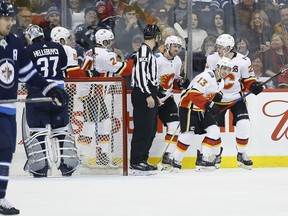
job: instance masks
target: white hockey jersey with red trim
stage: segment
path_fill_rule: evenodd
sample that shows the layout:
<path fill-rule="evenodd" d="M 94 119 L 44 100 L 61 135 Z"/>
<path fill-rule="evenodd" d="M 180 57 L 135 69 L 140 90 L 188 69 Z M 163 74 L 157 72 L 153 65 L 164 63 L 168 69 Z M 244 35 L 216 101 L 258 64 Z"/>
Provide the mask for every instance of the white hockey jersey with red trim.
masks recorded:
<path fill-rule="evenodd" d="M 158 68 L 159 78 L 159 85 L 162 87 L 163 91 L 162 93 L 165 94 L 165 98 L 167 98 L 173 94 L 173 84 L 174 80 L 180 77 L 181 66 L 182 64 L 181 59 L 177 56 L 171 60 L 169 60 L 161 53 L 159 53 L 155 55 Z"/>
<path fill-rule="evenodd" d="M 193 110 L 202 110 L 206 109 L 204 107 L 206 103 L 210 100 L 212 100 L 216 93 L 220 92 L 224 87 L 224 80 L 217 81 L 214 72 L 211 70 L 205 70 L 205 71 L 196 76 L 191 82 L 187 89 L 182 93 L 180 102 L 180 106 L 186 108 L 190 109 L 193 108 Z"/>
<path fill-rule="evenodd" d="M 239 53 L 235 53 L 235 54 L 232 59 L 232 62 L 234 65 L 232 72 L 232 73 L 228 74 L 224 79 L 225 83 L 225 87 L 222 91 L 223 95 L 222 101 L 220 102 L 230 102 L 237 99 L 241 97 L 241 92 L 243 88 L 242 84 L 251 80 L 255 81 L 255 76 L 254 71 L 251 64 L 251 60 L 243 55 Z M 208 55 L 207 60 L 206 68 L 212 69 L 213 71 L 216 67 L 216 64 L 220 58 L 219 54 L 216 51 L 213 55 Z"/>

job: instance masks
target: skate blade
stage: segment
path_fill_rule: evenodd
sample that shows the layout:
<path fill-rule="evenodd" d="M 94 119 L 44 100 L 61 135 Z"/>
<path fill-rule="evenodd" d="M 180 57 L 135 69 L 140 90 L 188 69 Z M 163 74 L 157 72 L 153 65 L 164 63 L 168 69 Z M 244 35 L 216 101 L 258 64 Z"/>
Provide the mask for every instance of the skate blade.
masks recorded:
<path fill-rule="evenodd" d="M 129 169 L 129 175 L 132 176 L 147 176 L 156 175 L 157 173 L 157 171 L 144 171 L 132 169 Z"/>
<path fill-rule="evenodd" d="M 162 167 L 162 170 L 170 170 L 171 169 L 171 165 L 167 164 L 165 164 L 161 163 Z"/>
<path fill-rule="evenodd" d="M 181 170 L 179 168 L 171 167 L 169 171 L 171 173 L 177 173 Z"/>
<path fill-rule="evenodd" d="M 252 170 L 252 164 L 251 166 L 243 164 L 244 163 L 238 162 L 238 167 L 244 169 L 248 170 Z"/>
<path fill-rule="evenodd" d="M 214 166 L 207 166 L 209 167 L 201 166 L 196 166 L 195 171 L 198 172 L 212 171 L 216 170 L 216 167 Z"/>
<path fill-rule="evenodd" d="M 220 164 L 215 164 L 215 169 L 219 169 L 220 168 Z"/>

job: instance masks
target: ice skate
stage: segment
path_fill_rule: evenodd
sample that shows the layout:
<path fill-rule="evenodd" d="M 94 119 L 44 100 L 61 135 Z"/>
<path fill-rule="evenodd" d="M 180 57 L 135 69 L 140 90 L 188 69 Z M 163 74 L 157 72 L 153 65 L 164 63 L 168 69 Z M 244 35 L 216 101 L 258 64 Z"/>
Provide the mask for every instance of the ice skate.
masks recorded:
<path fill-rule="evenodd" d="M 167 170 L 171 168 L 172 158 L 172 154 L 168 152 L 164 152 L 166 153 L 164 154 L 161 162 L 162 164 L 162 170 Z"/>
<path fill-rule="evenodd" d="M 177 173 L 181 170 L 182 166 L 182 161 L 178 161 L 173 158 L 171 162 L 171 167 L 170 172 L 175 173 Z"/>
<path fill-rule="evenodd" d="M 1 199 L 0 200 L 0 214 L 5 215 L 16 215 L 20 214 L 20 211 L 14 207 L 4 198 L 3 198 Z"/>
<path fill-rule="evenodd" d="M 146 176 L 153 175 L 157 174 L 156 169 L 157 171 L 157 167 L 154 166 L 149 164 L 147 161 L 143 161 L 143 162 L 136 164 L 130 164 L 129 171 L 129 175 L 136 176 Z"/>
<path fill-rule="evenodd" d="M 216 169 L 215 164 L 215 155 L 213 158 L 213 155 L 209 157 L 207 157 L 203 156 L 203 153 L 202 155 L 198 149 L 197 152 L 196 167 L 195 171 L 212 171 Z"/>
<path fill-rule="evenodd" d="M 248 153 L 243 152 L 245 153 L 239 153 L 238 151 L 237 157 L 238 165 L 239 167 L 244 169 L 251 170 L 253 165 L 252 159 L 251 161 L 248 155 L 246 154 Z"/>

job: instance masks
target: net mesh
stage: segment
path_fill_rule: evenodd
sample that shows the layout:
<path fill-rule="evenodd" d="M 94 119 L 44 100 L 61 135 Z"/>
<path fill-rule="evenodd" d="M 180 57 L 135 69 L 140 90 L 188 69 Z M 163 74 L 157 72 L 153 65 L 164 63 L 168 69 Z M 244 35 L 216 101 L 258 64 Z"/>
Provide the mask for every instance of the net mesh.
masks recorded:
<path fill-rule="evenodd" d="M 97 169 L 104 170 L 109 170 L 109 173 L 121 173 L 125 172 L 125 158 L 126 144 L 125 137 L 126 127 L 124 123 L 125 119 L 123 115 L 126 106 L 123 95 L 125 92 L 123 88 L 124 84 L 122 80 L 123 79 L 115 80 L 109 78 L 99 80 L 95 79 L 91 79 L 83 81 L 71 80 L 67 79 L 65 89 L 69 96 L 69 116 L 76 142 L 76 146 L 78 150 L 78 154 L 81 161 L 81 170 L 90 170 L 91 173 L 95 173 Z M 24 84 L 20 84 L 17 96 L 22 98 L 26 96 L 27 92 Z M 21 139 L 17 141 L 21 143 Z M 104 172 L 106 175 L 107 171 Z"/>

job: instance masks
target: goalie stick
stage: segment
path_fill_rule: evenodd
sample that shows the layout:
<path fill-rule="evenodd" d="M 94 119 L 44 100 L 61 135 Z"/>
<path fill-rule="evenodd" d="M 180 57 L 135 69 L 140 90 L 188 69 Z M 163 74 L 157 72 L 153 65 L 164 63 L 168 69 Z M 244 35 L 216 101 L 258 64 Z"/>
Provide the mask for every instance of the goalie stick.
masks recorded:
<path fill-rule="evenodd" d="M 179 36 L 180 36 L 184 39 L 186 44 L 185 49 L 185 58 L 184 62 L 185 60 L 184 74 L 184 78 L 187 78 L 187 69 L 188 65 L 187 67 L 188 63 L 187 61 L 188 49 L 188 35 L 183 29 L 180 25 L 179 23 L 174 23 L 174 27 L 176 30 Z"/>
<path fill-rule="evenodd" d="M 54 101 L 53 98 L 49 97 L 41 97 L 39 98 L 33 98 L 17 99 L 8 99 L 0 100 L 0 104 L 14 103 L 18 102 L 29 103 L 35 103 L 48 102 L 52 102 Z"/>
<path fill-rule="evenodd" d="M 260 86 L 263 86 L 269 82 L 273 79 L 288 71 L 288 64 L 287 64 L 282 67 L 280 72 L 271 77 L 264 82 L 261 83 Z M 227 106 L 222 109 L 221 108 L 221 112 L 223 112 L 230 108 L 231 107 L 238 102 L 242 100 L 252 93 L 251 91 L 250 91 L 246 93 L 241 97 L 237 99 Z"/>

